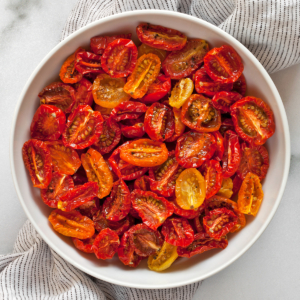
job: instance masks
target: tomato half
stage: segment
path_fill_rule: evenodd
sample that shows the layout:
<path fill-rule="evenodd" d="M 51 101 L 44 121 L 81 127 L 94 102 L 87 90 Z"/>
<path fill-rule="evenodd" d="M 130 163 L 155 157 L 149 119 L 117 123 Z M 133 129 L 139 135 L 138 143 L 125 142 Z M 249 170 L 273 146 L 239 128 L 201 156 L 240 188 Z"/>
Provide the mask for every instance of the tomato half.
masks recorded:
<path fill-rule="evenodd" d="M 243 182 L 243 178 L 242 180 L 236 173 L 233 179 L 233 186 L 232 190 L 233 192 L 232 197 L 233 197 L 238 194 L 239 191 L 242 183 Z"/>
<path fill-rule="evenodd" d="M 80 73 L 84 75 L 91 73 L 98 74 L 104 73 L 101 66 L 101 56 L 87 51 L 81 51 L 76 54 L 76 56 L 75 69 Z"/>
<path fill-rule="evenodd" d="M 133 208 L 137 211 L 139 215 L 147 226 L 155 230 L 164 223 L 167 218 L 173 214 L 173 207 L 165 198 L 157 196 L 155 193 L 147 191 L 138 190 L 134 190 L 131 194 L 131 201 Z"/>
<path fill-rule="evenodd" d="M 100 207 L 99 199 L 96 197 L 91 200 L 79 206 L 77 209 L 83 216 L 86 216 L 90 218 L 91 219 L 93 219 L 93 216 L 99 211 Z"/>
<path fill-rule="evenodd" d="M 275 125 L 273 112 L 269 106 L 262 100 L 258 98 L 254 97 L 246 97 L 233 104 L 230 109 L 235 129 L 240 137 L 246 141 L 251 144 L 257 145 L 261 145 L 265 143 L 267 139 L 271 137 L 274 133 L 275 129 Z"/>
<path fill-rule="evenodd" d="M 177 201 L 170 201 L 170 202 L 172 205 L 174 210 L 174 214 L 179 215 L 177 216 L 183 217 L 187 219 L 193 219 L 199 216 L 204 210 L 204 205 L 202 205 L 196 209 L 186 210 L 187 209 L 183 209 L 175 202 Z"/>
<path fill-rule="evenodd" d="M 72 240 L 74 244 L 75 247 L 81 251 L 85 252 L 86 253 L 94 253 L 92 246 L 96 237 L 96 234 L 94 234 L 93 237 L 86 239 L 81 240 L 76 238 L 72 238 Z"/>
<path fill-rule="evenodd" d="M 121 121 L 121 129 L 122 135 L 128 138 L 140 138 L 145 134 L 144 121 L 144 117 L 143 115 L 136 119 L 137 120 L 131 119 Z"/>
<path fill-rule="evenodd" d="M 160 71 L 161 63 L 159 57 L 154 54 L 150 53 L 142 56 L 138 59 L 135 67 L 133 71 L 128 78 L 126 83 L 124 87 L 124 91 L 128 94 L 135 99 L 142 98 L 147 92 L 149 88 L 155 81 Z"/>
<path fill-rule="evenodd" d="M 245 97 L 246 92 L 247 88 L 246 79 L 245 81 L 245 76 L 242 74 L 233 84 L 233 91 L 238 93 L 244 97 Z"/>
<path fill-rule="evenodd" d="M 202 62 L 204 57 L 209 50 L 209 45 L 205 40 L 199 39 L 188 39 L 185 45 L 181 50 L 172 52 L 168 55 L 164 61 L 163 60 L 162 66 L 164 73 L 172 79 L 178 79 L 186 77 L 190 75 L 193 71 L 197 69 Z"/>
<path fill-rule="evenodd" d="M 92 87 L 92 83 L 88 80 L 84 78 L 82 78 L 79 82 L 74 85 L 75 89 L 75 102 L 73 103 L 72 110 L 73 111 L 80 105 L 87 105 L 91 106 L 93 103 Z"/>
<path fill-rule="evenodd" d="M 240 57 L 237 53 L 230 45 L 224 45 L 219 48 L 214 48 L 208 52 L 204 58 L 204 66 L 207 73 L 213 80 L 218 81 L 224 83 L 232 83 L 236 81 L 241 75 L 244 69 L 242 61 Z"/>
<path fill-rule="evenodd" d="M 92 110 L 90 106 L 86 105 L 80 105 L 69 115 L 66 126 L 62 139 L 64 145 L 76 149 L 83 149 L 88 147 L 95 143 L 101 135 L 102 129 L 103 119 L 101 113 Z"/>
<path fill-rule="evenodd" d="M 151 184 L 152 180 L 149 176 L 143 175 L 145 176 L 142 176 L 138 178 L 134 181 L 134 189 L 137 189 L 145 191 L 151 191 L 150 186 L 150 182 Z"/>
<path fill-rule="evenodd" d="M 51 181 L 52 177 L 52 161 L 51 157 L 50 152 L 45 143 L 39 140 L 31 139 L 24 143 L 22 150 L 22 154 L 24 163 L 26 168 L 29 172 L 33 185 L 38 188 L 43 189 L 47 188 Z"/>
<path fill-rule="evenodd" d="M 170 106 L 175 107 L 179 109 L 192 94 L 194 89 L 194 85 L 192 80 L 189 78 L 182 78 L 177 82 L 172 90 L 171 95 L 169 99 L 169 104 Z"/>
<path fill-rule="evenodd" d="M 124 88 L 126 82 L 126 78 L 113 78 L 107 74 L 99 74 L 93 83 L 93 86 L 92 90 L 93 96 L 95 103 L 103 107 L 109 108 L 113 108 L 122 102 L 130 100 L 130 96 L 125 93 L 123 88 Z"/>
<path fill-rule="evenodd" d="M 67 84 L 66 84 L 59 82 L 54 82 L 44 88 L 38 95 L 40 99 L 40 104 L 54 105 L 60 109 L 65 113 L 70 113 L 75 101 L 75 91 L 73 87 Z"/>
<path fill-rule="evenodd" d="M 115 78 L 128 76 L 133 70 L 136 64 L 137 60 L 138 52 L 136 47 L 132 40 L 128 39 L 117 39 L 107 45 L 101 58 L 101 63 L 103 70 L 111 76 Z"/>
<path fill-rule="evenodd" d="M 219 131 L 212 132 L 212 134 L 215 137 L 216 141 L 216 148 L 215 152 L 213 156 L 213 160 L 214 159 L 218 161 L 221 161 L 223 157 L 224 153 L 224 139 L 223 137 Z"/>
<path fill-rule="evenodd" d="M 184 104 L 182 108 L 181 115 L 181 119 L 184 124 L 194 130 L 201 132 L 211 132 L 219 130 L 221 123 L 221 115 L 219 111 L 212 105 L 212 101 L 210 99 L 198 94 L 192 94 L 187 100 Z"/>
<path fill-rule="evenodd" d="M 210 159 L 213 155 L 216 149 L 216 141 L 213 135 L 208 133 L 202 133 L 190 131 L 190 132 L 183 134 L 177 141 L 175 153 L 176 158 L 179 164 L 184 167 L 187 168 L 195 167 L 196 168 L 201 166 L 205 160 Z"/>
<path fill-rule="evenodd" d="M 181 110 L 174 107 L 173 106 L 174 122 L 175 122 L 174 127 L 174 133 L 170 138 L 166 139 L 166 142 L 173 142 L 177 140 L 180 136 L 182 136 L 185 130 L 185 125 L 182 123 L 181 118 Z"/>
<path fill-rule="evenodd" d="M 118 122 L 124 120 L 129 119 L 133 119 L 135 120 L 141 116 L 146 112 L 147 108 L 147 106 L 143 103 L 132 101 L 127 101 L 121 103 L 113 109 L 110 115 L 110 118 L 113 119 Z"/>
<path fill-rule="evenodd" d="M 230 113 L 230 106 L 243 97 L 238 93 L 234 92 L 227 92 L 224 91 L 216 93 L 212 99 L 212 103 L 215 108 L 219 110 L 223 113 Z"/>
<path fill-rule="evenodd" d="M 176 198 L 176 203 L 183 209 L 189 210 L 192 209 L 196 209 L 201 206 L 206 196 L 206 190 L 205 181 L 202 175 L 196 168 L 190 168 L 183 171 L 179 176 L 176 181 L 176 186 L 175 190 Z"/>
<path fill-rule="evenodd" d="M 154 48 L 145 44 L 142 43 L 138 48 L 138 57 L 141 57 L 142 55 L 151 53 L 157 55 L 160 59 L 161 63 L 163 62 L 167 55 L 167 51 L 160 49 Z"/>

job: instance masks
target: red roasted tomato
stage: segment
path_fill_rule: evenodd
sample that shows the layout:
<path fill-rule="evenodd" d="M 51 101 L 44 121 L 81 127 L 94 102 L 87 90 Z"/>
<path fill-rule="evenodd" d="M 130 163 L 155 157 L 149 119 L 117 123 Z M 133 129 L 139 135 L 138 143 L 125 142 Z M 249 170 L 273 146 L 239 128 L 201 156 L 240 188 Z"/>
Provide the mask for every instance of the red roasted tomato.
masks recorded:
<path fill-rule="evenodd" d="M 145 175 L 138 178 L 134 181 L 134 189 L 136 189 L 146 191 L 151 191 L 150 186 L 151 181 L 152 183 L 152 179 L 148 176 Z"/>
<path fill-rule="evenodd" d="M 216 150 L 214 154 L 213 159 L 218 160 L 216 161 L 221 161 L 223 157 L 224 153 L 224 139 L 220 132 L 218 131 L 212 132 L 212 134 L 215 137 L 216 141 Z"/>
<path fill-rule="evenodd" d="M 92 87 L 92 83 L 88 80 L 84 78 L 82 78 L 79 82 L 74 85 L 75 89 L 75 101 L 72 107 L 72 111 L 73 111 L 80 105 L 87 105 L 92 106 L 93 102 Z"/>
<path fill-rule="evenodd" d="M 75 69 L 80 73 L 84 75 L 91 73 L 98 74 L 104 73 L 104 72 L 101 67 L 101 56 L 87 51 L 81 51 L 76 54 L 76 58 Z"/>
<path fill-rule="evenodd" d="M 177 140 L 183 134 L 185 130 L 185 125 L 182 123 L 181 118 L 181 109 L 180 109 L 173 107 L 174 121 L 175 122 L 174 127 L 174 133 L 170 138 L 166 139 L 166 142 L 173 142 Z"/>
<path fill-rule="evenodd" d="M 96 237 L 96 234 L 94 234 L 93 237 L 86 239 L 81 240 L 76 238 L 72 238 L 72 240 L 76 248 L 86 253 L 94 253 L 92 246 Z"/>
<path fill-rule="evenodd" d="M 230 113 L 230 106 L 243 97 L 238 93 L 234 92 L 226 92 L 222 91 L 214 95 L 214 96 L 212 99 L 212 103 L 215 108 L 219 110 L 223 113 Z"/>
<path fill-rule="evenodd" d="M 118 122 L 123 120 L 130 119 L 136 119 L 143 115 L 146 111 L 148 107 L 144 104 L 139 102 L 131 101 L 127 101 L 121 103 L 113 109 L 110 115 L 110 118 Z"/>
<path fill-rule="evenodd" d="M 122 135 L 128 138 L 140 138 L 145 134 L 144 123 L 144 117 L 143 115 L 136 119 L 137 120 L 132 119 L 128 119 L 123 121 L 121 121 L 121 129 Z"/>

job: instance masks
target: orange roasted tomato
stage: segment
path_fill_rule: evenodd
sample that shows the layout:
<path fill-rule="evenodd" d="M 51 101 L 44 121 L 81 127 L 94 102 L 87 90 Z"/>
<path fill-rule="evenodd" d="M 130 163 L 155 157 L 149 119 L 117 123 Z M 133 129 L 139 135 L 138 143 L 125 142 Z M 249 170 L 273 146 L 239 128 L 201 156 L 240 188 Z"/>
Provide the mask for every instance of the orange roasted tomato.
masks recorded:
<path fill-rule="evenodd" d="M 160 165 L 166 161 L 168 157 L 168 151 L 165 144 L 157 141 L 153 141 L 149 139 L 140 139 L 138 140 L 132 141 L 122 147 L 120 153 L 120 158 L 124 161 L 136 166 L 143 167 L 154 167 Z"/>
<path fill-rule="evenodd" d="M 223 178 L 221 187 L 217 194 L 218 195 L 229 198 L 231 198 L 231 197 L 233 193 L 233 182 L 231 178 Z"/>
<path fill-rule="evenodd" d="M 194 130 L 201 132 L 211 132 L 219 130 L 221 123 L 221 115 L 218 109 L 217 109 L 212 105 L 212 101 L 210 99 L 198 94 L 192 94 L 184 104 L 182 108 L 181 115 L 181 119 L 184 124 Z"/>
<path fill-rule="evenodd" d="M 161 64 L 159 57 L 154 54 L 150 53 L 144 55 L 139 58 L 136 64 L 135 68 L 128 78 L 126 83 L 124 87 L 124 91 L 131 97 L 135 99 L 142 98 L 147 92 L 152 83 L 154 83 L 156 79 L 160 72 Z"/>
<path fill-rule="evenodd" d="M 141 57 L 142 55 L 151 53 L 157 55 L 160 59 L 162 64 L 167 55 L 167 51 L 160 49 L 154 48 L 145 44 L 142 43 L 138 48 L 138 57 Z"/>
<path fill-rule="evenodd" d="M 169 28 L 158 25 L 154 25 L 147 23 L 143 23 L 136 27 L 136 32 L 138 37 L 141 42 L 147 45 L 155 48 L 164 50 L 171 51 L 181 50 L 185 45 L 187 40 L 187 36 L 180 32 L 174 29 Z"/>

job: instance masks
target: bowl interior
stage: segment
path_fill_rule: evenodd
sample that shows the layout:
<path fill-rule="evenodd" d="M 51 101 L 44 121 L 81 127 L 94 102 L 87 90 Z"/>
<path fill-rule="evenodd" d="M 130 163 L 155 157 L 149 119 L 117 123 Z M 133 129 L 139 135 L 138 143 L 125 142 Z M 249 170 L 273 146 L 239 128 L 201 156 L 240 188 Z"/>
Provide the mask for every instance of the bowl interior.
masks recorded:
<path fill-rule="evenodd" d="M 22 205 L 30 220 L 46 242 L 60 255 L 75 266 L 95 277 L 117 284 L 139 288 L 161 288 L 174 287 L 191 283 L 205 278 L 219 271 L 230 264 L 248 249 L 264 230 L 274 214 L 279 203 L 285 186 L 289 165 L 289 134 L 286 116 L 280 97 L 272 81 L 266 72 L 250 52 L 232 37 L 210 24 L 195 18 L 177 13 L 162 11 L 135 11 L 114 16 L 95 22 L 76 32 L 50 52 L 37 68 L 30 78 L 20 98 L 13 124 L 11 144 L 11 157 L 12 169 L 15 185 Z M 40 200 L 40 191 L 32 187 L 31 181 L 23 163 L 21 151 L 24 142 L 30 139 L 29 129 L 32 118 L 39 104 L 37 94 L 48 84 L 57 79 L 60 68 L 64 60 L 80 46 L 88 46 L 90 37 L 102 34 L 124 33 L 131 32 L 136 41 L 135 27 L 141 22 L 148 22 L 173 28 L 182 31 L 189 37 L 206 39 L 212 47 L 217 47 L 226 44 L 232 45 L 242 58 L 245 68 L 244 74 L 246 78 L 248 87 L 247 94 L 260 97 L 270 105 L 275 115 L 276 131 L 274 135 L 267 143 L 270 156 L 270 168 L 263 185 L 265 197 L 256 219 L 247 218 L 247 226 L 240 232 L 230 236 L 228 248 L 222 251 L 213 250 L 189 259 L 180 259 L 169 269 L 161 273 L 149 272 L 145 259 L 137 269 L 131 269 L 124 266 L 116 257 L 108 261 L 97 260 L 94 255 L 85 254 L 76 250 L 70 239 L 62 236 L 53 231 L 47 219 L 51 210 Z"/>

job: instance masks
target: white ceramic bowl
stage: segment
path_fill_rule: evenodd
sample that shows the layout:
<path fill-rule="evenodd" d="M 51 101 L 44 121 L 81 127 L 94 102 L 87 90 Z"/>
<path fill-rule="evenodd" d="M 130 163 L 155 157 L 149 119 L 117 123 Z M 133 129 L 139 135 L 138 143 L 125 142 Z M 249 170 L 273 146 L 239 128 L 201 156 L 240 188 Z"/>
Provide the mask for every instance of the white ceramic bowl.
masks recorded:
<path fill-rule="evenodd" d="M 28 217 L 36 229 L 49 246 L 66 260 L 83 271 L 93 276 L 112 283 L 137 288 L 169 288 L 189 284 L 206 278 L 225 268 L 242 255 L 253 244 L 266 228 L 275 213 L 283 194 L 287 179 L 290 159 L 290 144 L 288 124 L 286 114 L 281 99 L 275 86 L 268 74 L 254 56 L 241 44 L 227 33 L 208 23 L 199 19 L 183 14 L 166 11 L 146 10 L 120 14 L 94 22 L 76 32 L 55 47 L 42 61 L 37 67 L 29 79 L 20 97 L 16 110 L 13 122 L 10 149 L 11 165 L 14 182 L 21 203 Z M 115 257 L 111 260 L 105 261 L 97 260 L 94 255 L 89 255 L 76 250 L 70 239 L 62 236 L 53 231 L 47 219 L 51 210 L 41 201 L 39 189 L 33 188 L 31 181 L 23 163 L 21 152 L 24 142 L 30 139 L 29 130 L 32 118 L 39 104 L 37 95 L 45 86 L 58 79 L 58 74 L 63 61 L 80 46 L 88 46 L 91 37 L 102 34 L 124 33 L 133 32 L 133 39 L 137 40 L 135 32 L 136 26 L 141 22 L 147 22 L 173 28 L 181 31 L 189 37 L 206 39 L 212 46 L 216 47 L 226 44 L 232 45 L 242 58 L 245 68 L 244 72 L 247 82 L 249 95 L 260 97 L 270 105 L 275 115 L 276 127 L 276 132 L 267 142 L 270 158 L 270 166 L 268 174 L 263 184 L 263 188 L 265 195 L 262 205 L 256 218 L 247 218 L 247 225 L 241 232 L 230 235 L 228 247 L 224 251 L 214 250 L 195 256 L 190 259 L 181 259 L 175 262 L 171 268 L 161 273 L 149 271 L 144 260 L 139 268 L 133 269 L 126 267 Z"/>

